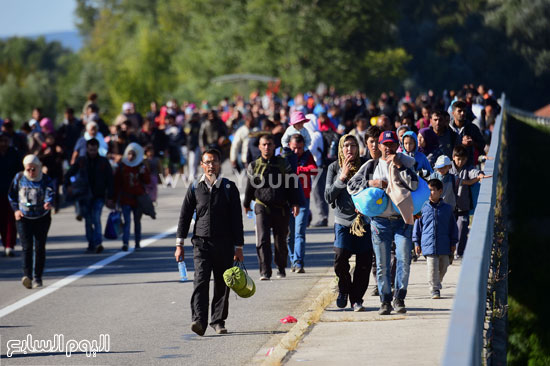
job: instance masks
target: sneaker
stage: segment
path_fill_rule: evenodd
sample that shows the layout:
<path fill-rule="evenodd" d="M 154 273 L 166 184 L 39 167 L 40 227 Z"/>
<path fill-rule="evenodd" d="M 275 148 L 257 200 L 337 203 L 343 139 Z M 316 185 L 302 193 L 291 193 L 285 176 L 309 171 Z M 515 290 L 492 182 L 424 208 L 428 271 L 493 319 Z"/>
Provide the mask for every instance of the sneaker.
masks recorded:
<path fill-rule="evenodd" d="M 382 302 L 378 314 L 381 315 L 390 315 L 393 309 L 390 303 L 388 302 Z"/>
<path fill-rule="evenodd" d="M 32 288 L 38 288 L 43 287 L 43 284 L 41 279 L 34 279 L 32 284 Z"/>
<path fill-rule="evenodd" d="M 5 256 L 8 257 L 14 257 L 15 255 L 14 250 L 12 248 L 8 247 L 6 247 L 5 250 Z"/>
<path fill-rule="evenodd" d="M 313 227 L 324 227 L 328 226 L 328 221 L 327 219 L 323 219 L 316 222 L 311 225 Z"/>
<path fill-rule="evenodd" d="M 293 274 L 296 270 L 296 268 L 293 264 L 290 269 L 290 270 Z"/>
<path fill-rule="evenodd" d="M 348 298 L 348 294 L 345 294 L 340 292 L 337 298 L 336 303 L 337 307 L 341 308 L 345 308 L 347 306 Z"/>
<path fill-rule="evenodd" d="M 32 280 L 27 276 L 23 276 L 21 282 L 22 280 L 22 284 L 25 288 L 30 289 L 32 288 Z"/>
<path fill-rule="evenodd" d="M 379 296 L 379 291 L 377 286 L 372 290 L 371 295 L 372 296 Z"/>
<path fill-rule="evenodd" d="M 286 277 L 286 273 L 285 269 L 281 269 L 277 271 L 276 277 L 280 279 L 284 278 Z"/>
<path fill-rule="evenodd" d="M 128 245 L 126 244 L 124 244 L 121 249 L 123 251 L 128 251 Z"/>
<path fill-rule="evenodd" d="M 266 275 L 261 275 L 260 277 L 260 281 L 269 281 L 270 279 L 270 277 Z"/>
<path fill-rule="evenodd" d="M 354 304 L 353 305 L 352 307 L 354 312 L 361 312 L 365 311 L 365 308 L 361 305 L 363 304 L 358 302 Z"/>
<path fill-rule="evenodd" d="M 441 298 L 440 293 L 440 291 L 438 290 L 431 292 L 431 298 L 434 299 L 439 299 Z"/>
<path fill-rule="evenodd" d="M 305 273 L 305 269 L 302 267 L 298 267 L 296 270 L 297 273 Z"/>
<path fill-rule="evenodd" d="M 210 326 L 215 330 L 215 332 L 218 334 L 227 334 L 227 329 L 221 324 L 217 323 Z"/>
<path fill-rule="evenodd" d="M 459 254 L 455 255 L 455 260 L 462 260 L 463 256 L 461 255 L 457 255 Z"/>
<path fill-rule="evenodd" d="M 198 321 L 193 321 L 191 325 L 191 330 L 195 333 L 200 336 L 203 336 L 205 332 L 205 330 L 201 323 Z"/>
<path fill-rule="evenodd" d="M 101 253 L 104 249 L 103 245 L 101 244 L 99 244 L 96 248 L 95 250 L 97 254 Z"/>
<path fill-rule="evenodd" d="M 418 254 L 417 256 L 416 253 L 412 255 L 412 262 L 417 262 L 418 258 Z"/>
<path fill-rule="evenodd" d="M 83 216 L 79 214 L 79 215 L 76 216 L 76 220 L 78 221 L 82 221 L 83 220 Z"/>
<path fill-rule="evenodd" d="M 393 307 L 394 307 L 396 312 L 399 313 L 403 314 L 407 312 L 404 301 L 405 300 L 401 299 L 395 298 L 393 302 Z"/>

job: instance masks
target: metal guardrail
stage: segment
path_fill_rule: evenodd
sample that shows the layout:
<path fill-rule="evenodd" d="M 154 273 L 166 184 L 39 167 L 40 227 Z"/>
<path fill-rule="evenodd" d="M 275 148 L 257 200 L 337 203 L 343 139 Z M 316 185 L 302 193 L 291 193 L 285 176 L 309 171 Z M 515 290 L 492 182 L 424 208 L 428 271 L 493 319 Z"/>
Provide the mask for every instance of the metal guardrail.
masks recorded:
<path fill-rule="evenodd" d="M 487 160 L 484 169 L 485 174 L 493 175 L 492 179 L 482 180 L 480 190 L 479 197 L 470 232 L 465 253 L 462 263 L 445 346 L 441 364 L 447 366 L 476 366 L 482 364 L 482 353 L 484 345 L 483 333 L 486 313 L 486 308 L 488 277 L 494 228 L 494 209 L 496 201 L 496 191 L 499 178 L 499 166 L 502 132 L 502 125 L 503 117 L 506 107 L 504 92 L 500 98 L 501 112 L 496 120 L 493 132 L 488 156 L 494 157 L 494 160 Z"/>
<path fill-rule="evenodd" d="M 550 126 L 550 118 L 537 116 L 530 112 L 524 111 L 520 109 L 510 106 L 506 106 L 506 112 L 516 118 L 520 120 L 524 120 L 524 121 L 536 124 Z"/>

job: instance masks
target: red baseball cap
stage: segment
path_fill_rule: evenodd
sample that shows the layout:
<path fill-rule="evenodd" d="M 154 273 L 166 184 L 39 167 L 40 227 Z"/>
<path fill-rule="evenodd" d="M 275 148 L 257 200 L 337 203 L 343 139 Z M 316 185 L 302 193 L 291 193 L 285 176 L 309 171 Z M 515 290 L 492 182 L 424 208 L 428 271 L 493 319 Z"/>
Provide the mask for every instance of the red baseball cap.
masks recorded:
<path fill-rule="evenodd" d="M 381 144 L 389 142 L 398 143 L 399 143 L 396 133 L 393 131 L 385 131 L 381 133 L 379 137 L 379 143 Z"/>

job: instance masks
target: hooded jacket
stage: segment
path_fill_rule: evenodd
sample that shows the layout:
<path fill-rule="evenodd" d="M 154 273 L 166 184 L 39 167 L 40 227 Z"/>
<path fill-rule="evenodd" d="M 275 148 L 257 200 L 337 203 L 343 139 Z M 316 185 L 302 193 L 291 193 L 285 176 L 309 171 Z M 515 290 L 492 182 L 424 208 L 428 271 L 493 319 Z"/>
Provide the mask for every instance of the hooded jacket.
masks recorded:
<path fill-rule="evenodd" d="M 402 139 L 400 143 L 404 154 L 414 158 L 416 162 L 414 165 L 414 170 L 417 172 L 421 172 L 422 170 L 426 170 L 428 174 L 432 174 L 433 170 L 425 154 L 419 151 L 418 140 L 416 133 L 412 131 L 408 131 L 403 134 Z M 404 146 L 404 139 L 408 136 L 413 138 L 415 142 L 415 148 L 414 152 L 407 152 Z"/>
<path fill-rule="evenodd" d="M 308 150 L 312 153 L 315 160 L 316 166 L 322 166 L 323 160 L 324 149 L 323 142 L 323 137 L 318 127 L 317 118 L 314 114 L 309 114 L 305 117 L 311 120 L 309 123 L 305 123 L 304 126 L 307 129 L 311 139 L 311 142 L 309 146 L 306 146 Z"/>
<path fill-rule="evenodd" d="M 448 255 L 452 254 L 450 250 L 451 246 L 455 246 L 458 241 L 458 230 L 454 215 L 451 206 L 440 200 L 438 203 L 426 202 L 421 211 L 422 215 L 419 219 L 415 221 L 412 239 L 415 245 L 421 247 L 423 255 Z"/>
<path fill-rule="evenodd" d="M 145 185 L 150 183 L 150 175 L 149 171 L 143 163 L 143 149 L 137 143 L 131 143 L 126 149 L 120 165 L 119 166 L 115 174 L 115 182 L 114 186 L 115 198 L 122 205 L 128 205 L 132 207 L 137 207 L 137 196 L 145 194 Z M 129 151 L 134 151 L 137 157 L 132 161 L 128 160 Z"/>

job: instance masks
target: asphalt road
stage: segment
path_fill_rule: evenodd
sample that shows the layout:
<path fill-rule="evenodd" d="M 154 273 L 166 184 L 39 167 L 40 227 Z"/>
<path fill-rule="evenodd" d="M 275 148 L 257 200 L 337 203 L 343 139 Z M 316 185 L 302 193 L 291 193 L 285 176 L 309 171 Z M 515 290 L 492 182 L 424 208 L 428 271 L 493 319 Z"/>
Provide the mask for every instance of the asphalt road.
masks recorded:
<path fill-rule="evenodd" d="M 137 252 L 124 253 L 120 251 L 121 239 L 104 241 L 105 251 L 100 254 L 85 254 L 84 224 L 75 220 L 74 209 L 69 207 L 54 215 L 47 246 L 46 271 L 43 278 L 44 288 L 37 290 L 24 289 L 20 281 L 22 275 L 20 246 L 16 246 L 17 258 L 0 257 L 0 365 L 226 365 L 247 365 L 270 344 L 291 328 L 291 324 L 281 324 L 279 320 L 288 315 L 299 317 L 309 305 L 308 295 L 320 278 L 331 276 L 333 228 L 308 229 L 305 274 L 288 273 L 287 278 L 260 282 L 254 239 L 253 220 L 244 217 L 245 229 L 245 263 L 257 286 L 256 294 L 252 298 L 244 299 L 231 295 L 227 335 L 216 335 L 210 327 L 203 338 L 190 331 L 191 318 L 190 301 L 193 286 L 191 281 L 181 283 L 174 258 L 175 230 L 185 189 L 181 183 L 175 187 L 160 188 L 157 220 L 146 217 L 142 220 L 143 242 L 147 246 Z M 45 351 L 25 354 L 15 352 L 8 358 L 8 350 L 16 351 L 29 336 L 32 340 L 62 340 L 64 348 L 48 345 Z M 85 352 L 88 342 L 99 341 L 99 346 L 108 344 L 108 352 L 101 352 L 88 357 Z M 190 280 L 193 276 L 192 248 L 186 240 L 185 254 Z M 69 358 L 65 351 L 70 347 L 75 350 Z M 103 224 L 109 212 L 104 209 Z"/>

